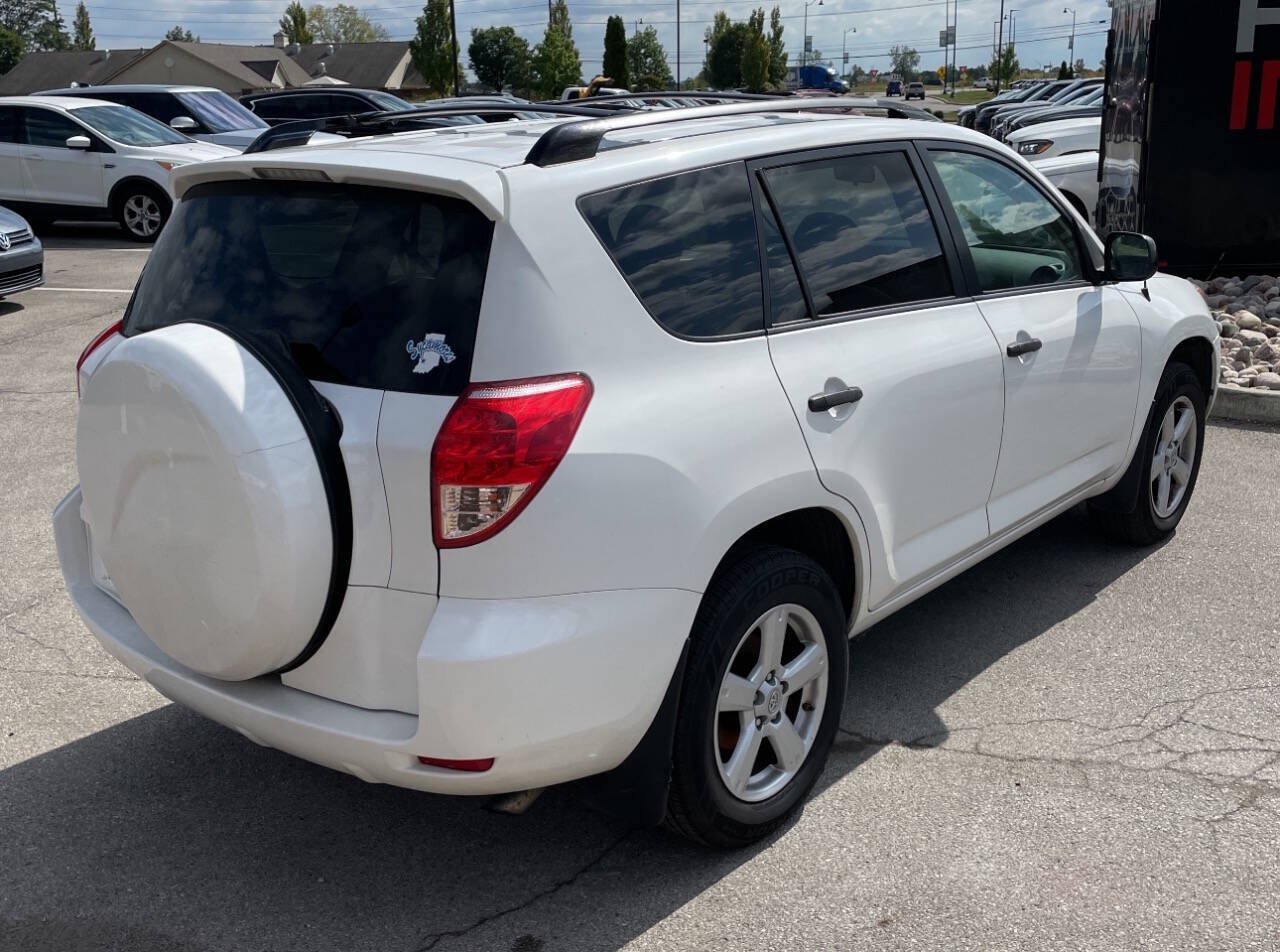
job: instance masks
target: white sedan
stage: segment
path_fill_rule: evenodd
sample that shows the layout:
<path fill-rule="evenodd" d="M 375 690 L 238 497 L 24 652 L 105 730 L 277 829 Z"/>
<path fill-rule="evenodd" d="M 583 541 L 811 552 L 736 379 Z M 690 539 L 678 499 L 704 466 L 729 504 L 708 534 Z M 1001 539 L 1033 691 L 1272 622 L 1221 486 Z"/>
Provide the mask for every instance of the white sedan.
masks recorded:
<path fill-rule="evenodd" d="M 29 96 L 0 98 L 0 200 L 37 222 L 59 219 L 78 220 L 116 219 L 134 241 L 153 242 L 167 220 L 173 205 L 169 182 L 171 169 L 195 162 L 237 154 L 236 150 L 196 141 L 128 107 L 99 100 Z"/>
<path fill-rule="evenodd" d="M 1017 130 L 1007 137 L 1006 144 L 1020 155 L 1035 164 L 1056 157 L 1084 152 L 1097 152 L 1100 146 L 1101 134 L 1101 117 L 1094 116 L 1065 119 L 1033 125 Z"/>
<path fill-rule="evenodd" d="M 1096 149 L 1088 152 L 1081 152 L 1037 162 L 1036 169 L 1048 179 L 1091 226 L 1096 228 L 1097 224 L 1095 215 L 1099 192 L 1097 176 L 1099 161 L 1099 153 Z"/>

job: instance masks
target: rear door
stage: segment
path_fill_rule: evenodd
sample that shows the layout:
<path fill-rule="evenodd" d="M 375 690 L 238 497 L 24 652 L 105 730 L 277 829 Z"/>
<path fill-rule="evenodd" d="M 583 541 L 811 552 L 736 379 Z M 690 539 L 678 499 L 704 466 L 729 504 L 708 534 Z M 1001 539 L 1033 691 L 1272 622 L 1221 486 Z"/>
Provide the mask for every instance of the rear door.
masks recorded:
<path fill-rule="evenodd" d="M 917 154 L 906 144 L 885 144 L 767 160 L 754 165 L 766 262 L 771 356 L 825 487 L 854 504 L 871 538 L 872 563 L 866 582 L 872 611 L 984 542 L 988 535 L 986 504 L 997 465 L 1003 409 L 1002 363 L 994 338 L 975 305 L 957 294 L 963 283 L 946 230 L 936 226 L 934 199 Z"/>
<path fill-rule="evenodd" d="M 350 584 L 435 594 L 439 564 L 431 532 L 430 454 L 437 429 L 468 382 L 493 225 L 475 207 L 459 199 L 390 189 L 315 183 L 248 181 L 204 184 L 188 190 L 157 244 L 124 325 L 127 336 L 185 322 L 208 323 L 250 343 L 256 350 L 296 365 L 337 412 L 342 424 L 340 446 L 350 488 L 353 527 Z"/>
<path fill-rule="evenodd" d="M 1005 405 L 1003 442 L 989 509 L 992 533 L 998 533 L 1111 474 L 1124 465 L 1135 418 L 1141 365 L 1140 330 L 1134 311 L 1115 287 L 1091 284 L 1092 263 L 1073 221 L 1060 204 L 1011 162 L 983 150 L 941 144 L 926 150 L 948 213 L 978 306 L 1004 352 Z"/>
<path fill-rule="evenodd" d="M 21 160 L 21 111 L 15 107 L 0 106 L 0 201 L 19 203 L 27 199 Z"/>
<path fill-rule="evenodd" d="M 26 201 L 82 207 L 103 208 L 108 204 L 104 182 L 103 153 L 96 145 L 87 150 L 69 148 L 65 142 L 72 136 L 86 136 L 95 144 L 101 141 L 86 129 L 60 112 L 40 107 L 22 107 L 25 123 L 25 143 L 20 147 Z"/>

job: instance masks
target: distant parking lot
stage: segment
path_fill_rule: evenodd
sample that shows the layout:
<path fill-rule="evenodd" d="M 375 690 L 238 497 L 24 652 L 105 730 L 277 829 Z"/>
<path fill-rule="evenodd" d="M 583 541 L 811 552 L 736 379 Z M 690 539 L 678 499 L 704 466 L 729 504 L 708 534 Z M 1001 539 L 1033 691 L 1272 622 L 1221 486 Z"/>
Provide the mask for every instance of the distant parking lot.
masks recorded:
<path fill-rule="evenodd" d="M 1197 495 L 1175 539 L 1155 551 L 1135 552 L 1100 541 L 1077 512 L 1067 514 L 873 629 L 852 645 L 850 699 L 829 768 L 799 820 L 761 847 L 718 855 L 593 812 L 570 790 L 551 790 L 522 818 L 493 815 L 474 802 L 370 785 L 263 748 L 173 705 L 108 657 L 83 626 L 64 593 L 48 520 L 53 506 L 76 483 L 74 362 L 85 342 L 121 314 L 148 252 L 112 230 L 59 227 L 47 236 L 46 287 L 0 304 L 0 700 L 0 947 L 25 950 L 127 949 L 133 952 L 236 950 L 478 950 L 729 949 L 1276 949 L 1280 939 L 1280 637 L 1273 579 L 1280 573 L 1280 432 L 1211 425 Z"/>

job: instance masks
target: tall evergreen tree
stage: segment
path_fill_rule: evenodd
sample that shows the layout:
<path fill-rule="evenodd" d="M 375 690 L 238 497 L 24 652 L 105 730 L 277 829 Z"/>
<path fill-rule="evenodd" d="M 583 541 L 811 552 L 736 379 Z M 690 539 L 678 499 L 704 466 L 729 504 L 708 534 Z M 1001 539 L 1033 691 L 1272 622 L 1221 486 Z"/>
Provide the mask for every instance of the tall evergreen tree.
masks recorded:
<path fill-rule="evenodd" d="M 558 95 L 564 87 L 580 84 L 582 71 L 580 55 L 572 38 L 572 27 L 566 0 L 555 0 L 543 40 L 535 49 L 532 60 L 534 86 L 540 94 L 549 97 Z"/>
<path fill-rule="evenodd" d="M 93 34 L 88 10 L 83 1 L 81 0 L 76 7 L 73 23 L 72 48 L 76 50 L 85 51 L 94 50 L 97 45 Z"/>
<path fill-rule="evenodd" d="M 603 75 L 611 79 L 616 87 L 630 88 L 630 82 L 627 55 L 627 44 L 624 21 L 621 16 L 614 15 L 607 19 L 604 41 L 604 55 L 602 67 Z"/>
<path fill-rule="evenodd" d="M 314 42 L 314 36 L 308 24 L 307 12 L 299 0 L 294 0 L 287 7 L 284 14 L 279 21 L 279 27 L 290 43 L 309 44 Z"/>
<path fill-rule="evenodd" d="M 445 95 L 452 91 L 456 78 L 456 66 L 451 33 L 449 0 L 427 0 L 422 14 L 417 19 L 417 32 L 410 44 L 410 56 L 415 67 L 422 76 L 428 88 L 438 95 Z"/>

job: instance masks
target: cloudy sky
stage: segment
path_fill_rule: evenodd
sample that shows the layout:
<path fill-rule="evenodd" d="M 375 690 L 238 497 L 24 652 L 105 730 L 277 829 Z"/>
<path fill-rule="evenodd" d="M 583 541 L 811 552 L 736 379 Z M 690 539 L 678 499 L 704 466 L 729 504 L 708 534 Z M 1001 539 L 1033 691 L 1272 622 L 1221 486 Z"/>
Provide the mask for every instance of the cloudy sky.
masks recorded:
<path fill-rule="evenodd" d="M 815 0 L 808 6 L 808 30 L 815 48 L 839 67 L 842 45 L 847 40 L 850 63 L 883 70 L 888 66 L 887 51 L 896 44 L 913 45 L 921 54 L 923 68 L 935 68 L 943 63 L 937 36 L 954 4 L 946 0 Z M 100 49 L 154 45 L 173 24 L 182 24 L 206 41 L 250 44 L 269 43 L 287 0 L 86 0 Z M 1072 18 L 1063 6 L 1076 7 L 1077 55 L 1093 68 L 1103 59 L 1108 11 L 1105 0 L 1021 0 L 1006 0 L 1006 10 L 1016 22 L 1018 57 L 1024 66 L 1039 66 L 1067 59 Z M 656 26 L 674 72 L 676 39 L 676 5 L 645 0 L 568 0 L 586 77 L 599 70 L 605 20 L 610 14 L 623 16 L 630 34 L 639 23 Z M 464 48 L 471 27 L 511 24 L 532 43 L 538 41 L 546 24 L 546 0 L 456 0 L 460 45 Z M 680 0 L 681 75 L 686 78 L 699 70 L 703 56 L 702 33 L 716 11 L 724 8 L 734 20 L 744 19 L 760 0 Z M 991 58 L 993 25 L 1000 19 L 1000 0 L 958 0 L 958 61 L 961 65 L 987 63 Z M 356 0 L 367 16 L 387 29 L 394 39 L 411 37 L 422 4 L 400 0 Z M 805 0 L 780 0 L 791 62 L 797 62 L 802 46 Z M 69 20 L 74 2 L 59 0 L 61 11 Z"/>

